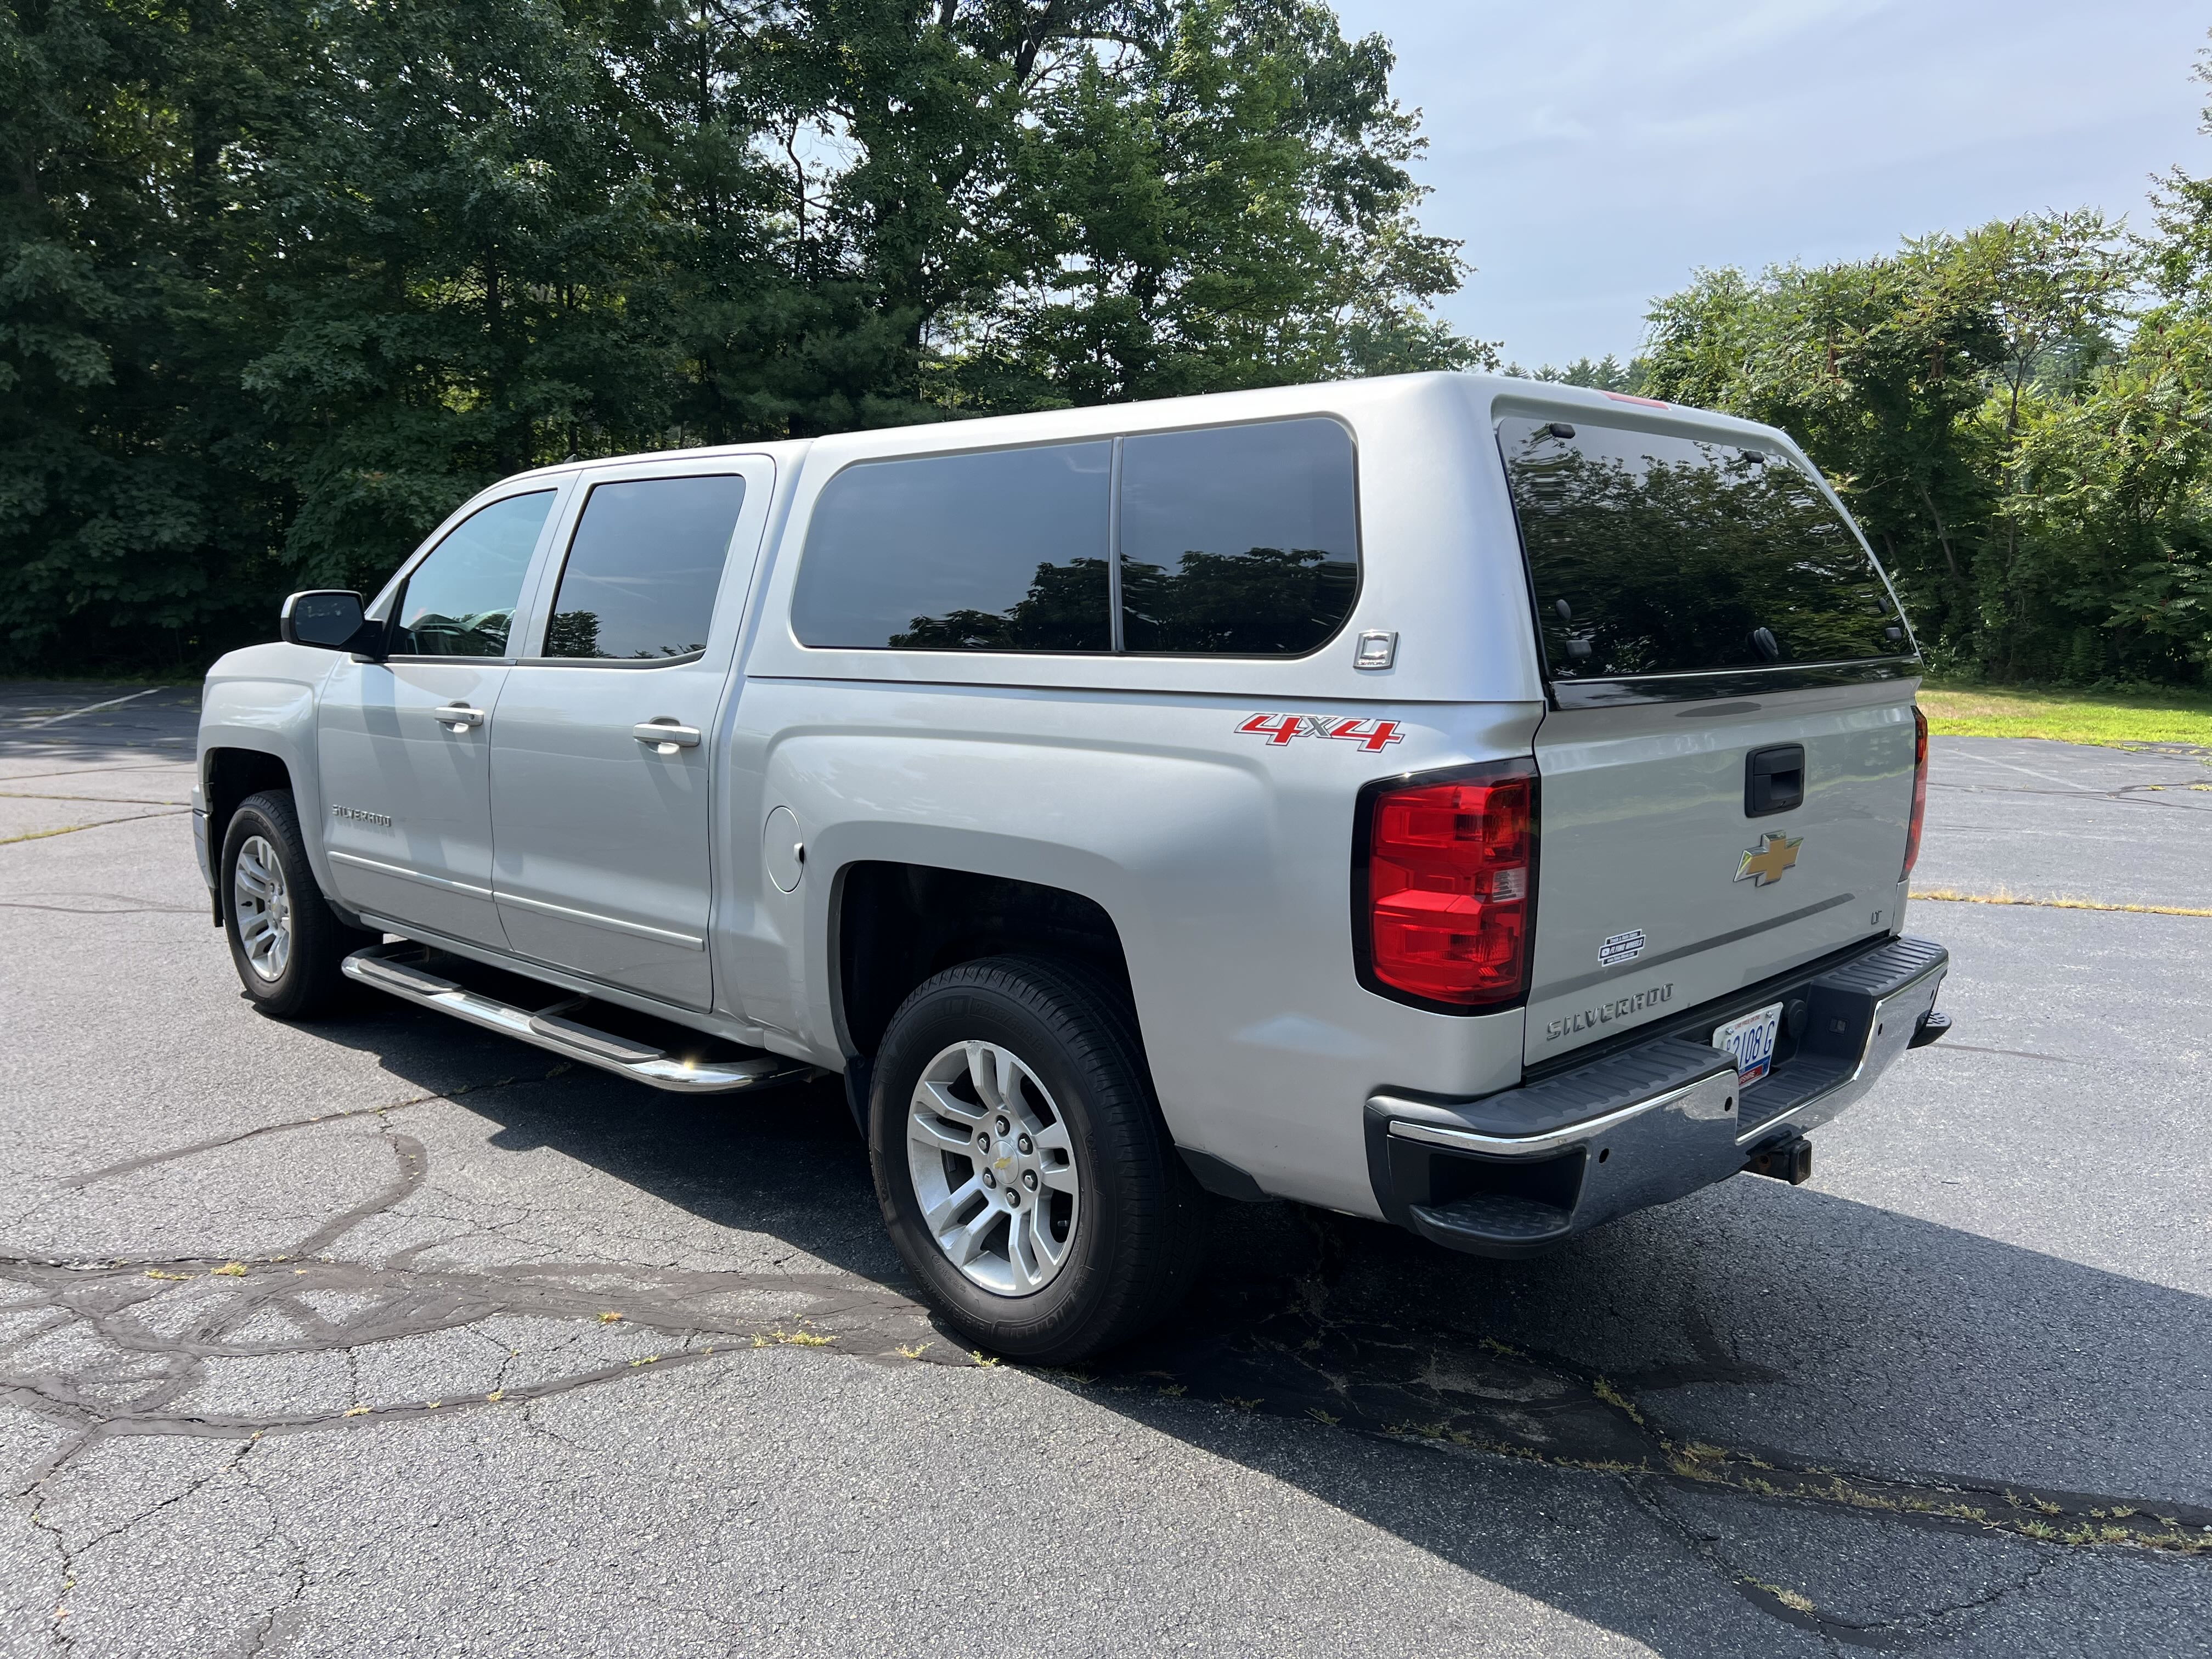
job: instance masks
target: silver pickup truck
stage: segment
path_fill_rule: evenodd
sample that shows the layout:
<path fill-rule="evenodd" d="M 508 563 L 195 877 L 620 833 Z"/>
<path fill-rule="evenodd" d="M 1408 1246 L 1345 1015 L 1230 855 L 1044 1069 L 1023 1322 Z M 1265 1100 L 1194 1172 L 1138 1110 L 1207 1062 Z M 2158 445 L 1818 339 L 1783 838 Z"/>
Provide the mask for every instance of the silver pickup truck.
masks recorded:
<path fill-rule="evenodd" d="M 901 1257 L 951 1324 L 996 1351 L 1064 1362 L 1127 1338 L 1170 1305 L 1198 1267 L 1206 1197 L 1277 1197 L 1399 1224 L 1448 1249 L 1516 1256 L 1746 1170 L 1802 1181 L 1815 1127 L 1949 1022 L 1934 1008 L 1948 954 L 1902 932 L 1927 775 L 1916 645 L 1887 580 L 1819 472 L 1780 431 L 1643 399 L 1499 378 L 1428 374 L 584 462 L 520 474 L 470 500 L 377 594 L 295 593 L 274 642 L 226 655 L 206 678 L 193 826 L 213 903 L 249 998 L 279 1018 L 330 1011 L 349 979 L 660 1089 L 716 1093 L 842 1073 Z"/>

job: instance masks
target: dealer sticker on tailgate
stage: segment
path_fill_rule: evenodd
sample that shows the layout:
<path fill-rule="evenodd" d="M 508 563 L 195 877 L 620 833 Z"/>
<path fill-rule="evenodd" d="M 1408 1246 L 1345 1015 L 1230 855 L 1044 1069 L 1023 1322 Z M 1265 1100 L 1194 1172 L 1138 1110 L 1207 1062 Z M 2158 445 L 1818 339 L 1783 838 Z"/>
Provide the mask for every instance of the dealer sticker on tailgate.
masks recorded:
<path fill-rule="evenodd" d="M 1711 1039 L 1711 1047 L 1730 1053 L 1736 1060 L 1740 1085 L 1747 1085 L 1767 1075 L 1773 1061 L 1783 1004 L 1778 1002 L 1715 1029 Z"/>

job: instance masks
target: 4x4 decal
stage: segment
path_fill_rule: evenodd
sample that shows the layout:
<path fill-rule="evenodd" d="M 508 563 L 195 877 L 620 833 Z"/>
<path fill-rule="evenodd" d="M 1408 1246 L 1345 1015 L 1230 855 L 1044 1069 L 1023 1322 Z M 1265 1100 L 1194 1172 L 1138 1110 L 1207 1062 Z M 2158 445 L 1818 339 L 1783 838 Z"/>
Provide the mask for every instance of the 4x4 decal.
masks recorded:
<path fill-rule="evenodd" d="M 1358 742 L 1366 752 L 1378 752 L 1389 744 L 1404 741 L 1397 722 L 1392 720 L 1294 714 L 1254 714 L 1235 729 L 1240 734 L 1265 735 L 1271 745 L 1284 746 L 1300 737 L 1313 737 Z"/>

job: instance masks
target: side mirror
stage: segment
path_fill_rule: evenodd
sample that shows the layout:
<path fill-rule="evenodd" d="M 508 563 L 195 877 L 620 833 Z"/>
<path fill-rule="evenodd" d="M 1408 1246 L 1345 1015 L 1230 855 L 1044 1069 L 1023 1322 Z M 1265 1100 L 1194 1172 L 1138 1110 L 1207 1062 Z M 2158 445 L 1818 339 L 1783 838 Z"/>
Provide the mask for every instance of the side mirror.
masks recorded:
<path fill-rule="evenodd" d="M 346 590 L 312 590 L 292 593 L 284 603 L 280 617 L 280 636 L 285 642 L 326 649 L 370 653 L 381 644 L 381 625 L 365 622 L 363 600 L 360 592 Z"/>

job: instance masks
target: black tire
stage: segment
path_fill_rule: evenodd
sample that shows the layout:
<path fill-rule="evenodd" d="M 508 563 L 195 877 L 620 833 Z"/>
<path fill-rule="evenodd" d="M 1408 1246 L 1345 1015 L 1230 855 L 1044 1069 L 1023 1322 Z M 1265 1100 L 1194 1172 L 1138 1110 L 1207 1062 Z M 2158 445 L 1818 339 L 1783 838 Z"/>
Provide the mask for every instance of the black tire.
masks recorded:
<path fill-rule="evenodd" d="M 227 937 L 240 984 L 258 1011 L 278 1019 L 299 1019 L 331 1012 L 348 1000 L 349 983 L 339 967 L 347 953 L 378 941 L 379 936 L 349 927 L 328 907 L 307 859 L 292 797 L 289 791 L 267 791 L 251 796 L 235 810 L 223 834 L 218 873 Z M 242 939 L 236 868 L 242 849 L 257 838 L 271 850 L 283 879 L 290 937 L 285 959 L 273 977 L 252 960 Z"/>
<path fill-rule="evenodd" d="M 923 982 L 895 1014 L 876 1059 L 870 1103 L 870 1154 L 879 1203 L 893 1243 L 927 1299 L 951 1326 L 983 1349 L 1039 1363 L 1069 1364 L 1128 1340 L 1174 1309 L 1200 1267 L 1205 1243 L 1205 1199 L 1171 1142 L 1152 1088 L 1132 1011 L 1111 986 L 1082 968 L 1056 960 L 1001 956 L 958 966 Z M 1066 1128 L 1081 1196 L 1066 1261 L 1043 1287 L 1020 1295 L 997 1293 L 971 1281 L 939 1246 L 926 1224 L 908 1159 L 908 1107 L 927 1066 L 953 1045 L 979 1040 L 1005 1047 L 1044 1085 Z"/>

